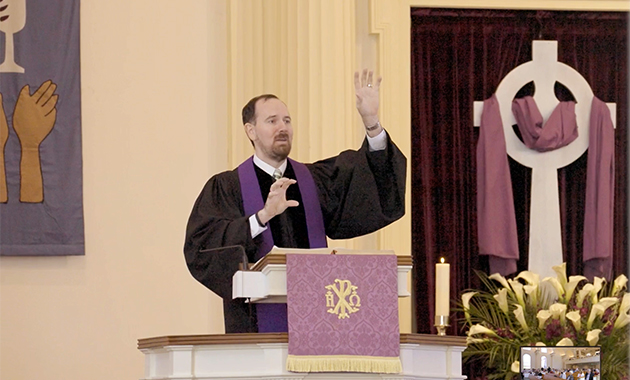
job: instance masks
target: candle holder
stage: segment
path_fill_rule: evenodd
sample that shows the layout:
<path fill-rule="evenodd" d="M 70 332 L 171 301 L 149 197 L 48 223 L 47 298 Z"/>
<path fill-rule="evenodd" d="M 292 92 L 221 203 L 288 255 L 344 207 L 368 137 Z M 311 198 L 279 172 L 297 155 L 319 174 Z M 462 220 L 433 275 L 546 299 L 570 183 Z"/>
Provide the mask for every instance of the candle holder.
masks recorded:
<path fill-rule="evenodd" d="M 437 329 L 437 335 L 440 336 L 445 336 L 446 334 L 446 328 L 450 326 L 449 321 L 449 316 L 440 315 L 436 315 L 435 318 L 435 325 L 434 325 Z"/>

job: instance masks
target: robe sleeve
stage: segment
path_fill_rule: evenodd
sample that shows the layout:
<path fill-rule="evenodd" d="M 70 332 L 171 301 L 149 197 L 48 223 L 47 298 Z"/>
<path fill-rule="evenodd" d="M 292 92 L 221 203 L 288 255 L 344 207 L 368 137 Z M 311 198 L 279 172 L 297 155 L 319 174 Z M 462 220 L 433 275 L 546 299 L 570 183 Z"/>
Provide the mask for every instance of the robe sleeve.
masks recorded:
<path fill-rule="evenodd" d="M 256 247 L 251 235 L 248 217 L 243 215 L 242 199 L 236 170 L 219 174 L 211 178 L 206 184 L 194 205 L 187 224 L 184 251 L 187 265 L 194 278 L 218 295 L 227 300 L 232 300 L 232 276 L 239 268 L 239 264 L 243 262 L 243 255 L 247 254 L 250 261 L 253 257 Z"/>
<path fill-rule="evenodd" d="M 368 234 L 388 225 L 404 215 L 405 205 L 406 158 L 388 136 L 386 149 L 372 152 L 368 148 L 367 138 L 358 151 L 347 150 L 337 156 L 307 165 L 317 186 L 327 234 L 331 239 L 346 239 Z"/>

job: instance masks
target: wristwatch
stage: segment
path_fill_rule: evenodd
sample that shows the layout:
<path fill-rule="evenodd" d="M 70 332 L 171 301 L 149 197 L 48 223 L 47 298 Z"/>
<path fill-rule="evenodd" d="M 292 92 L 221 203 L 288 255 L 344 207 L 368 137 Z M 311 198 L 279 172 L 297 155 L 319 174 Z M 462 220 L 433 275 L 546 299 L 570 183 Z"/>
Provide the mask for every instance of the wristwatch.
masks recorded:
<path fill-rule="evenodd" d="M 378 122 L 377 120 L 376 124 L 373 125 L 369 127 L 366 127 L 366 130 L 370 132 L 376 130 L 377 128 L 382 127 L 379 120 Z"/>

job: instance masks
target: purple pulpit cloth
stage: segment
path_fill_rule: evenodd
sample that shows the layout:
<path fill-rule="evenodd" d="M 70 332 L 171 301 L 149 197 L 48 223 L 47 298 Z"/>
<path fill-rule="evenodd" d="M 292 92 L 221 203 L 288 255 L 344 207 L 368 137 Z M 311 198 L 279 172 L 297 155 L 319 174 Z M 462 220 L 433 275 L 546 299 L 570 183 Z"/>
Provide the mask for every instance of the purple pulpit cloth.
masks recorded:
<path fill-rule="evenodd" d="M 295 372 L 341 372 L 398 373 L 402 371 L 399 355 L 400 339 L 398 314 L 397 259 L 396 255 L 333 255 L 311 254 L 287 254 L 287 295 L 289 340 L 287 370 Z"/>

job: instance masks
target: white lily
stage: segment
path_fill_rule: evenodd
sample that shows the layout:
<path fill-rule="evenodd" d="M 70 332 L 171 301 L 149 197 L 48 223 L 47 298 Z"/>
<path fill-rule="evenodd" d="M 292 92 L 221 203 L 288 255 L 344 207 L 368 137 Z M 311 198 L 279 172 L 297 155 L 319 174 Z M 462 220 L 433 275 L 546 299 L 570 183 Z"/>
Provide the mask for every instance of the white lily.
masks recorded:
<path fill-rule="evenodd" d="M 494 331 L 486 327 L 479 324 L 474 324 L 476 325 L 471 326 L 469 330 L 468 335 L 469 336 L 480 334 L 492 335 L 493 336 L 498 336 Z"/>
<path fill-rule="evenodd" d="M 559 341 L 556 345 L 557 346 L 574 346 L 574 345 L 571 339 L 567 338 L 563 338 L 563 339 Z"/>
<path fill-rule="evenodd" d="M 518 361 L 514 361 L 511 365 L 511 372 L 518 373 L 520 373 L 520 362 Z"/>
<path fill-rule="evenodd" d="M 524 314 L 522 306 L 518 305 L 515 304 L 516 308 L 514 311 L 513 311 L 517 319 L 521 326 L 525 331 L 529 331 L 529 328 L 524 317 Z"/>
<path fill-rule="evenodd" d="M 506 288 L 509 288 L 509 286 L 506 280 L 503 276 L 498 273 L 495 273 L 491 275 L 490 274 L 489 279 L 498 281 L 500 283 Z"/>
<path fill-rule="evenodd" d="M 522 271 L 516 278 L 516 279 L 521 278 L 525 280 L 529 285 L 533 285 L 537 286 L 540 282 L 540 277 L 538 274 L 528 271 Z"/>
<path fill-rule="evenodd" d="M 557 279 L 559 282 L 563 287 L 567 284 L 566 269 L 566 262 L 564 262 L 560 265 L 554 266 L 551 268 L 556 272 L 557 276 Z"/>
<path fill-rule="evenodd" d="M 537 318 L 539 322 L 539 329 L 542 329 L 547 320 L 552 316 L 551 312 L 547 310 L 540 310 L 537 314 Z"/>
<path fill-rule="evenodd" d="M 498 294 L 497 294 L 493 296 L 498 303 L 501 310 L 506 314 L 508 313 L 507 288 L 503 288 L 499 290 Z"/>
<path fill-rule="evenodd" d="M 610 307 L 618 303 L 619 299 L 615 297 L 605 297 L 600 299 L 598 303 L 595 305 L 601 305 L 603 309 L 600 315 L 603 315 L 603 312 Z"/>
<path fill-rule="evenodd" d="M 523 288 L 525 292 L 528 296 L 528 300 L 530 305 L 535 306 L 538 304 L 538 285 L 524 285 Z"/>
<path fill-rule="evenodd" d="M 474 338 L 469 336 L 467 337 L 466 338 L 466 344 L 482 343 L 488 341 L 488 339 L 486 338 Z"/>
<path fill-rule="evenodd" d="M 591 329 L 594 321 L 596 317 L 602 313 L 604 311 L 602 306 L 598 304 L 595 304 L 591 309 L 587 322 L 587 329 Z"/>
<path fill-rule="evenodd" d="M 612 294 L 615 295 L 619 292 L 624 290 L 627 289 L 627 285 L 628 279 L 624 274 L 619 275 L 614 281 Z"/>
<path fill-rule="evenodd" d="M 619 309 L 619 313 L 626 313 L 630 312 L 630 293 L 625 293 L 621 301 L 621 303 Z"/>
<path fill-rule="evenodd" d="M 585 286 L 579 291 L 577 296 L 576 299 L 576 304 L 578 308 L 584 307 L 583 306 L 583 302 L 587 295 L 589 295 L 591 291 L 592 291 L 594 287 L 593 284 L 588 283 L 590 284 L 583 285 Z"/>
<path fill-rule="evenodd" d="M 508 282 L 513 290 L 515 295 L 518 302 L 521 306 L 525 307 L 524 299 L 524 295 L 523 284 L 518 281 L 513 280 L 509 278 Z"/>
<path fill-rule="evenodd" d="M 558 319 L 560 320 L 562 325 L 564 326 L 565 322 L 565 315 L 567 306 L 568 305 L 559 303 L 555 303 L 549 307 L 549 310 L 552 315 L 553 319 Z"/>
<path fill-rule="evenodd" d="M 579 312 L 577 311 L 572 311 L 568 313 L 566 313 L 566 318 L 570 320 L 573 324 L 576 330 L 576 331 L 580 331 L 581 327 L 581 317 Z"/>
<path fill-rule="evenodd" d="M 595 277 L 593 282 L 593 286 L 594 286 L 590 293 L 592 302 L 592 304 L 596 304 L 598 301 L 598 294 L 602 288 L 606 280 L 604 278 L 596 277 Z"/>
<path fill-rule="evenodd" d="M 542 342 L 538 342 L 534 345 L 537 346 L 544 346 L 542 347 L 546 346 L 546 344 Z"/>
<path fill-rule="evenodd" d="M 565 298 L 568 302 L 570 300 L 573 294 L 575 289 L 579 283 L 583 280 L 587 280 L 587 278 L 583 276 L 570 276 L 568 282 L 565 286 Z"/>
<path fill-rule="evenodd" d="M 620 313 L 618 317 L 617 317 L 615 321 L 614 328 L 617 329 L 625 327 L 629 322 L 630 324 L 630 316 L 626 313 Z"/>
<path fill-rule="evenodd" d="M 470 305 L 470 301 L 473 296 L 479 292 L 468 292 L 463 294 L 462 294 L 461 298 L 463 307 L 464 308 L 465 316 L 469 324 L 471 323 L 469 311 L 468 312 Z"/>
<path fill-rule="evenodd" d="M 615 304 L 620 300 L 614 297 L 607 297 L 602 299 L 596 304 L 592 306 L 591 312 L 587 321 L 587 329 L 589 330 L 592 328 L 592 324 L 597 316 L 602 316 L 606 310 L 611 306 Z"/>
<path fill-rule="evenodd" d="M 586 340 L 587 340 L 590 346 L 594 346 L 597 345 L 601 331 L 600 329 L 596 329 L 589 331 L 587 334 Z"/>
<path fill-rule="evenodd" d="M 543 284 L 544 282 L 548 282 L 553 286 L 556 291 L 558 299 L 562 299 L 565 292 L 565 291 L 563 287 L 559 281 L 555 278 L 551 277 L 547 277 L 542 280 Z"/>

